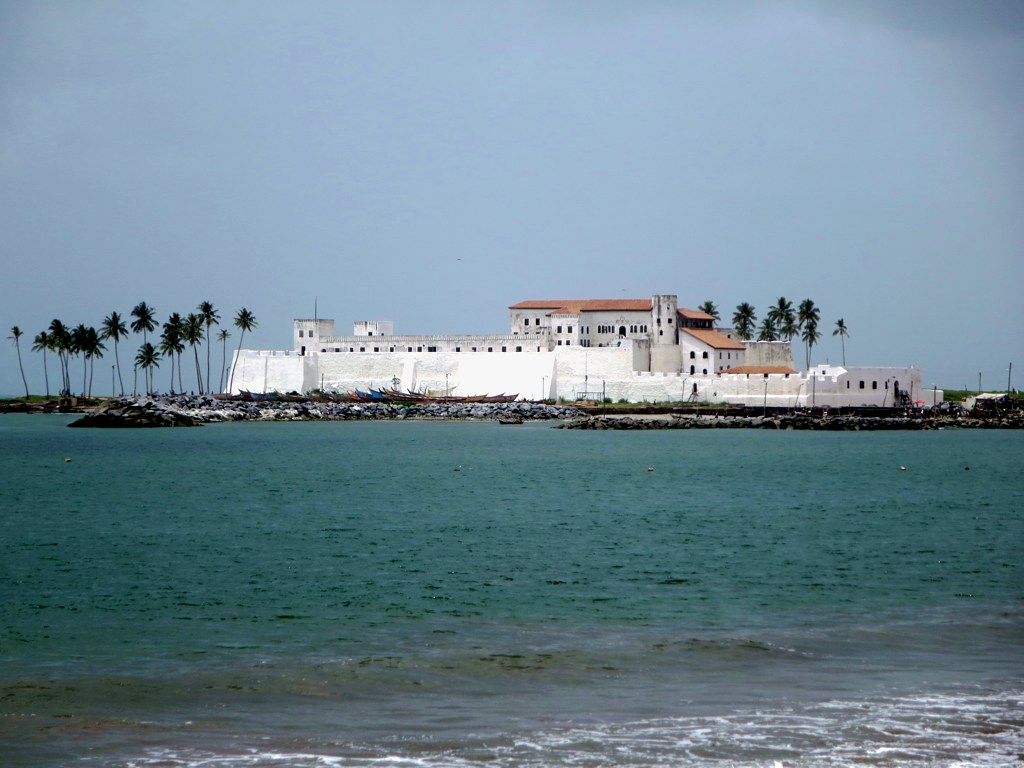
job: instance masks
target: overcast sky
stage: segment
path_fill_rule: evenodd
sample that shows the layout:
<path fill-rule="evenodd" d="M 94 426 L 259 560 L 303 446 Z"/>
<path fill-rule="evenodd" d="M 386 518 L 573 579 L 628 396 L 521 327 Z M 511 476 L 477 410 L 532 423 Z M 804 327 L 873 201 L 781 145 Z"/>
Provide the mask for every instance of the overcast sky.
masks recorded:
<path fill-rule="evenodd" d="M 848 364 L 920 365 L 926 385 L 1006 387 L 1008 363 L 1015 363 L 1015 387 L 1024 377 L 1024 2 L 979 0 L 713 1 L 319 2 L 27 2 L 0 0 L 0 394 L 22 391 L 10 326 L 19 325 L 30 389 L 43 390 L 42 357 L 27 350 L 52 319 L 99 326 L 104 316 L 148 301 L 161 318 L 211 300 L 227 322 L 244 305 L 260 322 L 246 348 L 288 348 L 293 317 L 334 317 L 345 334 L 355 319 L 391 319 L 398 333 L 495 332 L 507 328 L 507 306 L 528 298 L 643 298 L 668 292 L 689 308 L 711 299 L 728 319 L 741 301 L 753 304 L 760 319 L 779 296 L 820 306 L 824 335 L 813 358 L 840 362 L 840 343 L 830 332 L 841 316 L 849 327 Z M 111 353 L 97 367 L 96 391 L 109 390 Z M 129 369 L 139 338 L 122 343 L 121 363 Z"/>

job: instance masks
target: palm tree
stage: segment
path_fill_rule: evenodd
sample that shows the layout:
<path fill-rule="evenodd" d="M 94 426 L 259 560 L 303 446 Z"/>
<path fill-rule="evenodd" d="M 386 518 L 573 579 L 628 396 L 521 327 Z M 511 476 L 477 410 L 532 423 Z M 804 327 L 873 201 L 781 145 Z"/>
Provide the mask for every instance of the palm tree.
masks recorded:
<path fill-rule="evenodd" d="M 243 307 L 239 310 L 234 319 L 234 325 L 239 328 L 241 332 L 235 362 L 232 366 L 230 380 L 229 378 L 228 392 L 230 392 L 233 386 L 233 379 L 238 356 L 240 352 L 242 342 L 245 332 L 250 331 L 258 325 L 254 315 L 247 309 Z"/>
<path fill-rule="evenodd" d="M 62 386 L 61 395 L 70 396 L 70 384 L 69 361 L 71 350 L 71 335 L 67 327 L 58 319 L 53 319 L 49 327 L 49 333 L 52 349 L 58 353 L 62 371 Z"/>
<path fill-rule="evenodd" d="M 202 373 L 199 361 L 198 352 L 198 345 L 204 340 L 203 320 L 202 316 L 192 313 L 186 317 L 181 336 L 193 349 L 194 352 L 199 395 L 203 393 L 203 386 Z"/>
<path fill-rule="evenodd" d="M 842 344 L 842 352 L 843 366 L 846 367 L 845 356 L 845 343 L 844 339 L 849 336 L 848 329 L 842 317 L 835 322 L 835 328 L 832 333 L 833 336 L 839 336 Z"/>
<path fill-rule="evenodd" d="M 772 319 L 766 316 L 762 321 L 758 329 L 758 341 L 776 341 L 778 338 L 778 334 L 776 326 Z"/>
<path fill-rule="evenodd" d="M 776 305 L 771 307 L 768 312 L 768 316 L 776 328 L 779 335 L 785 336 L 788 341 L 795 333 L 797 328 L 796 323 L 796 317 L 791 303 L 784 297 L 779 297 Z"/>
<path fill-rule="evenodd" d="M 174 393 L 175 354 L 179 360 L 177 366 L 178 374 L 178 390 L 182 392 L 180 355 L 184 350 L 184 345 L 181 341 L 184 323 L 179 313 L 175 312 L 170 315 L 168 321 L 164 323 L 159 349 L 162 354 L 171 360 L 171 380 L 170 391 Z"/>
<path fill-rule="evenodd" d="M 11 334 L 8 338 L 12 339 L 15 343 L 22 378 L 25 389 L 25 396 L 27 400 L 29 397 L 29 391 L 23 368 L 21 355 L 20 354 L 20 338 L 23 334 L 20 328 L 16 325 L 11 328 Z"/>
<path fill-rule="evenodd" d="M 157 322 L 155 318 L 155 310 L 144 302 L 141 302 L 132 309 L 131 315 L 137 319 L 131 323 L 131 328 L 134 333 L 142 333 L 144 337 L 144 343 L 148 343 L 147 333 L 154 331 L 157 327 Z"/>
<path fill-rule="evenodd" d="M 115 347 L 115 358 L 118 378 L 120 386 L 120 393 L 123 398 L 124 390 L 119 361 L 118 346 L 119 339 L 127 336 L 128 331 L 124 322 L 118 312 L 114 311 L 104 318 L 102 325 L 101 340 L 113 339 Z"/>
<path fill-rule="evenodd" d="M 85 397 L 86 389 L 88 368 L 87 359 L 85 353 L 89 343 L 88 334 L 88 329 L 85 325 L 80 323 L 71 332 L 71 338 L 70 353 L 76 356 L 81 354 L 83 361 L 83 386 L 81 392 Z"/>
<path fill-rule="evenodd" d="M 811 349 L 822 336 L 817 330 L 817 326 L 820 319 L 820 312 L 811 299 L 804 299 L 798 309 L 798 325 L 801 330 L 801 339 L 805 342 L 806 368 L 810 368 Z"/>
<path fill-rule="evenodd" d="M 222 329 L 218 332 L 217 339 L 222 342 L 222 363 L 220 371 L 219 384 L 219 391 L 223 393 L 224 385 L 224 376 L 226 369 L 226 342 L 230 335 L 229 331 L 226 329 Z"/>
<path fill-rule="evenodd" d="M 48 379 L 48 371 L 46 357 L 46 351 L 51 348 L 51 340 L 49 335 L 46 331 L 42 331 L 35 336 L 33 340 L 32 351 L 40 351 L 43 353 L 44 371 L 44 376 L 46 391 L 46 397 L 49 401 L 50 393 Z"/>
<path fill-rule="evenodd" d="M 749 340 L 753 338 L 756 325 L 756 321 L 755 308 L 746 301 L 737 306 L 737 307 L 732 319 L 733 324 L 740 339 Z"/>
<path fill-rule="evenodd" d="M 159 367 L 159 354 L 152 344 L 148 342 L 145 342 L 139 349 L 135 359 L 135 364 L 143 369 L 147 382 L 147 393 L 153 393 L 151 368 Z"/>
<path fill-rule="evenodd" d="M 716 306 L 712 301 L 709 300 L 702 303 L 698 308 L 698 310 L 712 316 L 716 325 L 720 320 L 720 314 Z"/>
<path fill-rule="evenodd" d="M 806 357 L 806 369 L 810 370 L 810 365 L 811 349 L 821 337 L 821 333 L 817 331 L 817 321 L 812 319 L 806 321 L 803 326 L 801 332 L 801 340 L 805 343 Z"/>
<path fill-rule="evenodd" d="M 207 348 L 207 370 L 206 381 L 208 390 L 212 390 L 212 381 L 210 375 L 210 349 L 213 340 L 210 331 L 211 326 L 219 324 L 219 313 L 210 301 L 203 301 L 198 305 L 198 310 L 206 330 Z"/>
<path fill-rule="evenodd" d="M 84 359 L 89 368 L 89 383 L 86 391 L 87 397 L 91 397 L 95 358 L 101 358 L 103 352 L 106 349 L 101 340 L 100 335 L 93 326 L 88 326 L 85 333 L 83 351 Z"/>

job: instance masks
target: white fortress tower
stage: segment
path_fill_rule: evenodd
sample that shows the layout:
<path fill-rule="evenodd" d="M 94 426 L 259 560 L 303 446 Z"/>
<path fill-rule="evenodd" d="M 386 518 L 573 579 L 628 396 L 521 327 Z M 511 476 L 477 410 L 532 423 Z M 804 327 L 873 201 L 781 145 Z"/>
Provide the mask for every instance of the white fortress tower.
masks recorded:
<path fill-rule="evenodd" d="M 677 295 L 654 295 L 652 299 L 651 362 L 651 372 L 679 374 L 682 362 L 677 332 L 678 314 Z"/>

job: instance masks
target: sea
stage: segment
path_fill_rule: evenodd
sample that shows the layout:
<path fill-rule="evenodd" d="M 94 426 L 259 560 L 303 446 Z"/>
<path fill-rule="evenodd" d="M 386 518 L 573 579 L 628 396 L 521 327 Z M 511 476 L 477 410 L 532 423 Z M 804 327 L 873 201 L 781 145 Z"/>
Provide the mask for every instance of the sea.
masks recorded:
<path fill-rule="evenodd" d="M 742 766 L 1019 766 L 1024 760 L 1024 437 L 1021 431 L 827 432 L 745 430 L 561 431 L 549 423 L 367 421 L 216 424 L 191 429 L 71 430 L 67 415 L 0 415 L 0 765 L 124 768 L 521 767 Z"/>

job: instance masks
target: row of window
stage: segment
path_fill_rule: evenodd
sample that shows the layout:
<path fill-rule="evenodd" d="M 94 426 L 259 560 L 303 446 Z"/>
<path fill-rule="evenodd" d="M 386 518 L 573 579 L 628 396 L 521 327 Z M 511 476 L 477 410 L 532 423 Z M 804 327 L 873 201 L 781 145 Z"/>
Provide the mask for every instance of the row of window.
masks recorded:
<path fill-rule="evenodd" d="M 695 359 L 696 355 L 695 351 L 691 350 L 689 355 L 690 359 Z M 707 351 L 702 352 L 702 359 L 708 359 L 709 355 Z M 726 354 L 726 359 L 731 359 L 731 351 Z M 718 359 L 722 359 L 722 354 L 720 351 Z"/>
<path fill-rule="evenodd" d="M 415 346 L 417 347 L 408 346 L 405 352 L 424 352 L 424 346 Z M 338 353 L 345 351 L 339 347 L 334 347 L 332 350 L 327 348 L 321 348 L 320 352 L 325 353 L 332 351 Z M 426 347 L 426 352 L 438 352 L 437 346 L 430 345 Z M 485 351 L 483 347 L 479 348 L 474 346 L 469 350 L 472 352 L 481 352 Z M 495 352 L 494 347 L 488 345 L 485 352 Z M 393 352 L 400 351 L 393 346 L 387 349 L 387 352 Z M 516 346 L 514 352 L 523 352 L 523 346 Z M 508 352 L 507 346 L 500 346 L 500 352 Z M 365 353 L 368 349 L 365 347 L 359 347 L 358 352 Z M 463 352 L 461 346 L 454 347 L 454 352 Z M 372 351 L 378 353 L 382 351 L 380 347 L 373 347 Z M 347 352 L 355 352 L 357 351 L 355 347 L 348 347 Z M 541 348 L 537 346 L 536 351 L 540 352 Z M 305 353 L 305 347 L 302 347 L 302 352 Z"/>

